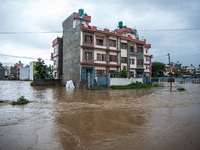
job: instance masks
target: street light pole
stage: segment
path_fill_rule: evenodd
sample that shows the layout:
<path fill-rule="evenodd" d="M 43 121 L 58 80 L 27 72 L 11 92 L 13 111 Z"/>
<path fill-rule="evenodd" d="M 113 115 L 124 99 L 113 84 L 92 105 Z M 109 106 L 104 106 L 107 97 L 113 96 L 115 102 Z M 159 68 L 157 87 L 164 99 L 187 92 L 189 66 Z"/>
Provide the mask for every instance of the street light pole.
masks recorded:
<path fill-rule="evenodd" d="M 170 58 L 170 54 L 168 52 L 169 64 L 170 76 L 170 93 L 172 90 L 172 84 L 171 71 Z"/>

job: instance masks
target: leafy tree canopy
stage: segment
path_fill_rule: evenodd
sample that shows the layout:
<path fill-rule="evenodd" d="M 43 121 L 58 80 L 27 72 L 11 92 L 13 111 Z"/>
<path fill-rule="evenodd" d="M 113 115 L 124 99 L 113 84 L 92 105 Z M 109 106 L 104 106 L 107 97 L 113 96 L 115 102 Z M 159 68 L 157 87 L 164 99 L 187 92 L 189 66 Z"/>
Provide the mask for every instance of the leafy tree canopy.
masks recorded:
<path fill-rule="evenodd" d="M 37 60 L 35 68 L 36 72 L 35 75 L 39 76 L 41 78 L 45 78 L 46 73 L 46 69 L 47 67 L 44 62 L 45 61 L 40 58 L 38 58 L 38 62 Z"/>
<path fill-rule="evenodd" d="M 164 63 L 160 62 L 153 62 L 152 65 L 152 76 L 155 77 L 159 77 L 164 76 L 165 69 L 166 65 Z"/>

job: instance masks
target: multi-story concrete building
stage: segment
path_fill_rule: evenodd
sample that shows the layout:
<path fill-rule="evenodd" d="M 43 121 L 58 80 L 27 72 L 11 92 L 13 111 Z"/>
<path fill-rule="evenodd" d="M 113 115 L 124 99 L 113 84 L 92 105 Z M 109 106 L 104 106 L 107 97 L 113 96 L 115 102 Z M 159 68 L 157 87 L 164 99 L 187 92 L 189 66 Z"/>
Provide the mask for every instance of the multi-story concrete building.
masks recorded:
<path fill-rule="evenodd" d="M 23 67 L 23 62 L 22 64 L 20 60 L 19 63 L 17 63 L 15 64 L 16 68 L 16 78 L 20 79 L 20 68 Z"/>
<path fill-rule="evenodd" d="M 97 27 L 88 25 L 91 21 L 91 17 L 84 13 L 80 8 L 79 13 L 73 12 L 63 23 L 63 83 L 66 83 L 67 80 L 73 80 L 76 87 L 79 87 L 81 82 L 85 80 L 88 73 L 93 74 L 101 74 L 116 73 L 121 71 L 124 66 L 129 70 L 129 75 L 132 77 L 136 77 L 149 76 L 151 73 L 151 59 L 152 55 L 149 54 L 149 48 L 151 48 L 151 44 L 146 44 L 146 40 L 139 40 L 137 33 L 137 30 L 123 26 L 122 22 L 119 22 L 119 28 L 114 31 L 110 31 L 107 29 L 102 30 L 98 30 Z"/>
<path fill-rule="evenodd" d="M 51 59 L 53 62 L 52 69 L 53 73 L 53 77 L 56 79 L 62 79 L 62 71 L 63 57 L 62 59 L 63 55 L 63 39 L 58 37 L 52 42 L 52 46 L 54 51 L 55 52 L 51 53 Z"/>

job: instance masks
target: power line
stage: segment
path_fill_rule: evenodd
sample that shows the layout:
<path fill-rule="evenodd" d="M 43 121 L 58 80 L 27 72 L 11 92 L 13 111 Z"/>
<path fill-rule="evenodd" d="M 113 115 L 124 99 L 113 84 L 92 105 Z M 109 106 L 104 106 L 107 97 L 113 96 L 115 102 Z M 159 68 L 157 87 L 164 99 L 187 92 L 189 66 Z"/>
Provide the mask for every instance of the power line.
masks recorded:
<path fill-rule="evenodd" d="M 140 31 L 187 31 L 196 30 L 200 30 L 200 28 L 186 28 L 184 29 L 163 29 L 149 30 L 137 30 Z"/>
<path fill-rule="evenodd" d="M 10 55 L 4 54 L 0 54 L 0 56 L 11 57 L 19 58 L 28 59 L 37 60 L 38 58 L 31 57 L 23 56 Z M 52 61 L 49 59 L 42 59 L 45 61 Z"/>
<path fill-rule="evenodd" d="M 6 32 L 2 31 L 4 32 L 0 32 L 0 34 L 47 34 L 58 33 L 62 33 L 63 31 L 48 31 L 43 32 L 31 31 L 21 31 L 23 32 L 19 31 L 20 32 L 16 31 L 4 31 Z M 158 32 L 163 31 L 167 32 L 170 31 L 187 31 L 196 30 L 200 30 L 200 28 L 185 28 L 183 29 L 161 29 L 149 30 L 151 29 L 137 30 L 140 31 L 146 31 L 144 32 L 154 31 Z M 72 31 L 65 31 L 63 32 L 74 32 Z"/>
<path fill-rule="evenodd" d="M 45 34 L 58 33 L 62 33 L 62 31 L 54 31 L 40 32 L 34 32 L 36 31 L 30 32 L 19 32 L 15 31 L 17 32 L 7 31 L 5 32 L 0 32 L 0 34 Z"/>
<path fill-rule="evenodd" d="M 180 50 L 181 51 L 170 52 L 173 53 L 180 53 L 185 51 L 189 51 L 197 49 L 199 49 L 199 45 L 198 47 L 189 48 Z M 165 54 L 161 55 L 153 56 L 153 58 L 158 57 L 160 57 L 168 55 L 169 54 Z"/>

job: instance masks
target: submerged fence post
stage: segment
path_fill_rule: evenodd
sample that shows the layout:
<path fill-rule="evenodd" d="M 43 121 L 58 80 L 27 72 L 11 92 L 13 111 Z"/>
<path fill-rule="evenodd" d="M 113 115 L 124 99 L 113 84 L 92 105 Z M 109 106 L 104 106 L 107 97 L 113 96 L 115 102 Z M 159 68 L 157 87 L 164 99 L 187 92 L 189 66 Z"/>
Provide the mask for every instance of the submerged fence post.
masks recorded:
<path fill-rule="evenodd" d="M 110 87 L 110 73 L 108 73 L 107 76 L 107 87 Z"/>
<path fill-rule="evenodd" d="M 90 74 L 89 72 L 87 78 L 88 84 L 88 88 L 90 88 Z"/>

